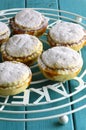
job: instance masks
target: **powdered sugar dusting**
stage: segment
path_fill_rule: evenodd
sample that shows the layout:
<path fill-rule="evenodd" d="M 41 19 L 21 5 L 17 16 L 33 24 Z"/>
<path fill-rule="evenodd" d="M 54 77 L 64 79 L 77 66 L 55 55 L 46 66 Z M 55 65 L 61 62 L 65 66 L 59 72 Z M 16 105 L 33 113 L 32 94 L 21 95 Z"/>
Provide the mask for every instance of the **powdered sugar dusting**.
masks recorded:
<path fill-rule="evenodd" d="M 10 55 L 14 57 L 22 57 L 31 55 L 38 50 L 38 49 L 40 45 L 41 44 L 43 44 L 37 39 L 39 38 L 37 38 L 34 36 L 33 36 L 26 34 L 21 34 L 19 35 L 15 35 L 9 39 L 9 40 L 6 44 L 6 52 Z"/>
<path fill-rule="evenodd" d="M 28 68 L 27 66 L 23 64 L 18 62 L 19 63 L 15 63 L 6 61 L 7 62 L 0 63 L 0 86 L 3 85 L 4 86 L 10 83 L 16 83 L 14 82 L 18 83 L 16 82 L 23 80 L 24 81 L 28 78 L 31 73 L 30 68 L 29 70 L 29 66 Z"/>
<path fill-rule="evenodd" d="M 8 27 L 5 23 L 1 22 L 0 23 L 0 35 L 4 35 L 3 34 L 10 31 Z"/>
<path fill-rule="evenodd" d="M 32 9 L 27 9 L 29 8 L 25 9 L 17 13 L 15 17 L 15 21 L 18 25 L 32 29 L 36 27 L 40 26 L 43 19 L 43 16 L 41 15 L 42 14 Z"/>
<path fill-rule="evenodd" d="M 10 36 L 10 30 L 8 31 L 2 35 L 0 35 L 0 40 L 4 39 Z"/>
<path fill-rule="evenodd" d="M 74 50 L 70 48 L 59 46 L 61 47 L 54 47 L 50 49 L 49 49 L 42 54 L 42 60 L 45 65 L 53 69 L 61 69 L 59 68 L 63 69 L 61 68 L 69 69 L 73 68 L 77 66 L 80 66 L 81 67 L 83 63 L 82 59 L 79 53 Z"/>
<path fill-rule="evenodd" d="M 83 27 L 81 25 L 70 22 L 66 22 L 64 21 L 58 20 L 56 24 L 57 25 L 55 25 L 51 28 L 50 33 L 51 38 L 60 43 L 63 43 L 61 42 L 66 43 L 68 44 L 69 42 L 69 44 L 77 42 L 82 39 L 85 34 L 84 31 Z"/>

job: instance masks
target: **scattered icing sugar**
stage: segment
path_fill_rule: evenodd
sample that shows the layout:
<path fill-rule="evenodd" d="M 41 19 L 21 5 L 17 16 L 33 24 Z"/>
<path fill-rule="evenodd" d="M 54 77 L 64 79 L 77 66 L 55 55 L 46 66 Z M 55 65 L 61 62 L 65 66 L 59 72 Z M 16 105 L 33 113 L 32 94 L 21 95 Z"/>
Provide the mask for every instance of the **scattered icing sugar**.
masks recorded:
<path fill-rule="evenodd" d="M 8 27 L 5 23 L 1 22 L 0 23 L 0 35 L 2 35 L 7 32 L 10 31 Z"/>
<path fill-rule="evenodd" d="M 40 45 L 41 44 L 43 44 L 37 39 L 39 38 L 37 38 L 34 36 L 33 36 L 26 34 L 22 34 L 18 35 L 15 35 L 9 39 L 9 40 L 6 44 L 6 48 L 5 48 L 7 53 L 12 56 L 15 57 L 22 57 L 31 55 L 37 51 Z"/>
<path fill-rule="evenodd" d="M 74 43 L 77 42 L 82 39 L 85 34 L 84 31 L 83 27 L 81 25 L 70 22 L 66 22 L 64 21 L 58 20 L 56 24 L 56 25 L 53 26 L 50 30 L 50 35 L 52 39 L 60 43 L 63 43 L 61 42 L 69 44 L 68 43 L 70 44 L 74 42 Z"/>
<path fill-rule="evenodd" d="M 56 68 L 61 69 L 59 68 L 63 69 L 62 68 L 68 69 L 69 68 L 70 69 L 74 67 L 79 66 L 81 67 L 83 63 L 82 59 L 79 53 L 72 49 L 67 47 L 63 47 L 62 46 L 58 47 L 54 47 L 50 49 L 46 50 L 48 51 L 43 52 L 42 56 L 42 60 L 45 65 L 53 69 L 58 69 Z"/>
<path fill-rule="evenodd" d="M 42 20 L 43 22 L 43 18 L 42 14 L 32 9 L 27 9 L 29 8 L 25 9 L 17 13 L 15 17 L 15 21 L 18 25 L 32 29 L 41 25 Z"/>
<path fill-rule="evenodd" d="M 17 82 L 21 80 L 25 81 L 29 76 L 31 73 L 31 72 L 30 68 L 23 64 L 18 62 L 16 63 L 5 61 L 7 62 L 0 63 L 0 87 L 1 85 L 5 86 L 6 84 L 13 83 Z"/>

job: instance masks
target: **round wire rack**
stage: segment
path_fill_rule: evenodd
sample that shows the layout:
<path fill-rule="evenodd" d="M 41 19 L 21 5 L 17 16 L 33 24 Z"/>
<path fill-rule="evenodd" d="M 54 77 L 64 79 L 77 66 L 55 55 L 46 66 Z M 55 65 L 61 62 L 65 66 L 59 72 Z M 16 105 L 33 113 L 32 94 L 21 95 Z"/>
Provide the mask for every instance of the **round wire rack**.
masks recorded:
<path fill-rule="evenodd" d="M 77 107 L 73 109 L 72 110 L 71 106 L 79 103 L 86 99 L 86 95 L 82 93 L 86 91 L 86 77 L 86 70 L 85 70 L 79 75 L 80 76 L 75 78 L 71 81 L 69 81 L 73 88 L 71 92 L 70 90 L 70 86 L 68 86 L 68 82 L 63 82 L 65 83 L 51 81 L 45 78 L 41 73 L 38 67 L 37 63 L 35 63 L 35 64 L 31 66 L 31 68 L 33 75 L 32 81 L 30 87 L 23 92 L 17 95 L 11 96 L 0 96 L 0 120 L 13 121 L 31 121 L 46 120 L 48 119 L 64 117 L 66 115 L 68 115 L 76 112 L 85 108 L 86 108 L 86 104 L 80 105 L 82 106 L 77 105 Z M 76 23 L 80 24 L 85 27 L 86 27 L 85 22 L 86 22 L 86 18 L 74 13 L 69 12 L 61 10 L 50 9 L 42 8 L 35 8 L 35 9 L 43 14 L 47 17 L 49 18 L 49 24 L 47 29 L 43 36 L 42 35 L 39 39 L 43 42 L 44 50 L 48 49 L 49 47 L 47 40 L 47 33 L 50 28 L 55 24 L 58 19 Z M 9 19 L 15 16 L 15 14 L 19 11 L 23 9 L 24 8 L 18 8 L 14 9 L 4 10 L 0 11 L 0 21 L 5 22 L 8 26 L 9 24 Z M 73 81 L 73 85 L 72 83 Z"/>

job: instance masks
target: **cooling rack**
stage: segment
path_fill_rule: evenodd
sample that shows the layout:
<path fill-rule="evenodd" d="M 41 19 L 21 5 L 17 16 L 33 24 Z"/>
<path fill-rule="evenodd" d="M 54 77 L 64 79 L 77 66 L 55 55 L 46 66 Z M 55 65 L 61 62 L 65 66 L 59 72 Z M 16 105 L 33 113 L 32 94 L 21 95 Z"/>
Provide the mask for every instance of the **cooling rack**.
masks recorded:
<path fill-rule="evenodd" d="M 51 81 L 45 78 L 41 73 L 38 67 L 37 63 L 35 63 L 35 64 L 31 66 L 31 68 L 33 75 L 33 79 L 31 83 L 30 87 L 20 94 L 13 96 L 0 96 L 0 120 L 11 121 L 32 121 L 45 120 L 55 118 L 59 118 L 60 123 L 64 123 L 63 124 L 68 122 L 68 117 L 67 115 L 74 113 L 85 108 L 86 108 L 86 104 L 81 105 L 83 106 L 78 106 L 77 108 L 71 109 L 71 106 L 78 103 L 84 101 L 82 100 L 86 100 L 86 95 L 82 93 L 86 91 L 86 72 L 85 68 L 84 71 L 77 77 L 76 77 L 71 81 L 69 82 L 73 82 L 73 90 L 74 91 L 70 92 L 68 84 L 68 82 L 63 82 L 65 83 Z M 47 36 L 47 31 L 56 23 L 57 19 L 74 22 L 80 24 L 85 27 L 86 27 L 85 22 L 86 22 L 86 18 L 74 13 L 68 12 L 63 10 L 59 10 L 43 8 L 35 8 L 35 10 L 39 11 L 47 17 L 49 18 L 49 24 L 46 32 L 42 37 L 41 35 L 40 39 L 43 43 L 44 47 L 44 50 L 49 48 L 49 47 L 46 36 Z M 15 8 L 17 9 L 12 9 L 4 10 L 0 11 L 0 21 L 4 22 L 7 24 L 9 24 L 9 19 L 13 17 L 19 11 L 23 9 L 24 8 Z M 75 96 L 74 100 L 71 100 L 72 96 L 73 97 Z M 80 54 L 82 55 L 81 51 Z"/>

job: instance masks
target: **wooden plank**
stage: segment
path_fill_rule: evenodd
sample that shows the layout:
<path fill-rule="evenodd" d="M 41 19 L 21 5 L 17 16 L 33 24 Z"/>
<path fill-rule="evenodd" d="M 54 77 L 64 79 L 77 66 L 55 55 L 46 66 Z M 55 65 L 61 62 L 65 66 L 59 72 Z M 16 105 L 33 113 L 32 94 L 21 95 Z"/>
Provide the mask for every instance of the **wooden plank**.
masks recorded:
<path fill-rule="evenodd" d="M 52 13 L 52 10 L 51 12 L 49 11 L 48 10 L 49 9 L 58 9 L 58 3 L 56 1 L 58 0 L 52 0 L 54 1 L 48 0 L 41 0 L 43 1 L 37 0 L 26 0 L 26 4 L 25 7 L 28 8 L 44 8 L 48 9 L 46 10 L 40 10 L 41 13 Z M 53 14 L 59 14 L 57 12 L 53 12 Z"/>
<path fill-rule="evenodd" d="M 2 0 L 0 3 L 0 10 L 3 10 L 13 8 L 20 8 L 25 7 L 25 0 L 12 0 L 14 1 L 10 0 Z M 14 122 L 4 121 L 0 121 L 0 130 L 25 130 L 25 122 Z M 15 118 L 19 118 L 19 117 L 23 119 L 25 118 L 25 115 L 24 114 L 19 116 L 20 115 L 14 114 L 13 117 Z M 0 117 L 6 117 L 10 118 L 13 116 L 10 114 L 9 113 L 4 115 L 0 113 Z M 16 110 L 15 107 L 13 107 L 9 106 L 11 107 L 6 107 L 7 111 L 8 109 L 11 110 Z M 16 109 L 21 111 L 22 109 L 22 111 L 26 108 L 22 107 L 18 107 L 20 108 Z M 11 102 L 11 99 L 10 100 Z"/>
<path fill-rule="evenodd" d="M 86 17 L 86 12 L 85 14 L 86 10 L 85 5 L 86 5 L 86 1 L 84 0 L 80 1 L 82 0 L 64 0 L 66 1 L 62 0 L 59 0 L 59 6 L 60 10 L 64 10 L 67 11 L 78 14 L 82 16 Z M 61 13 L 62 16 L 66 16 L 66 17 L 74 19 L 74 20 L 78 18 L 74 16 L 69 14 Z M 85 23 L 86 25 L 86 20 L 84 19 L 82 19 L 82 23 Z"/>
<path fill-rule="evenodd" d="M 37 0 L 26 0 L 26 7 L 37 8 L 50 8 L 57 9 L 58 7 L 58 2 L 57 4 L 56 0 L 50 1 L 52 0 L 41 0 L 43 1 Z"/>
<path fill-rule="evenodd" d="M 36 130 L 34 129 L 41 130 L 46 130 L 44 129 L 49 130 L 58 130 L 56 129 L 61 130 L 65 130 L 69 129 L 73 130 L 72 116 L 70 114 L 69 119 L 69 121 L 67 125 L 65 125 L 61 126 L 58 122 L 58 119 L 46 120 L 41 121 L 29 122 L 26 123 L 26 130 L 29 130 L 27 129 L 32 130 Z M 39 1 L 41 0 L 34 0 L 36 1 L 32 0 L 26 0 L 26 7 L 28 7 L 33 8 L 31 7 L 36 8 L 47 8 L 58 9 L 58 4 L 57 2 L 59 1 L 55 0 L 51 1 L 52 0 L 45 0 Z M 26 118 L 28 118 L 31 116 L 28 114 L 27 113 Z M 68 107 L 68 111 L 72 110 L 71 109 L 71 107 Z M 42 109 L 43 109 L 46 107 L 42 105 L 41 108 Z M 40 113 L 37 115 L 36 116 L 40 117 L 41 115 Z M 56 95 L 52 94 L 52 95 L 54 99 Z M 46 111 L 45 115 L 46 117 L 48 113 Z M 71 100 L 69 99 L 67 100 L 65 101 L 68 102 Z M 30 109 L 28 107 L 27 106 L 26 110 Z M 68 87 L 66 83 L 66 87 L 68 90 Z M 33 101 L 35 97 L 33 95 Z M 51 103 L 50 106 L 51 107 L 53 107 Z M 38 87 L 39 87 L 39 85 L 35 86 Z M 55 114 L 55 111 L 52 113 Z M 30 86 L 33 87 L 33 86 L 34 85 Z M 38 109 L 37 107 L 36 109 Z M 50 85 L 50 82 L 49 83 Z M 33 107 L 32 108 L 33 110 Z M 40 110 L 40 107 L 39 108 Z"/>
<path fill-rule="evenodd" d="M 86 10 L 86 1 L 84 0 L 80 1 L 82 0 L 64 0 L 66 1 L 62 0 L 59 0 L 59 6 L 61 10 L 71 11 L 72 12 L 77 13 L 83 16 L 86 16 L 86 12 L 85 14 Z"/>
<path fill-rule="evenodd" d="M 58 118 L 53 119 L 49 120 L 42 120 L 31 122 L 31 121 L 26 123 L 26 126 L 27 130 L 29 129 L 29 130 L 33 129 L 32 130 L 38 129 L 39 130 L 46 130 L 44 129 L 49 130 L 58 130 L 56 129 L 61 130 L 65 130 L 69 129 L 74 130 L 73 127 L 72 116 L 70 115 L 67 117 L 69 118 L 69 122 L 65 125 L 63 125 L 59 124 L 58 119 Z M 27 114 L 26 117 L 29 118 L 34 118 L 32 117 L 37 118 L 39 118 L 43 116 L 44 117 L 46 117 L 52 115 L 59 114 L 65 112 L 71 111 L 71 107 L 68 107 L 61 109 L 48 112 L 48 111 L 43 113 L 43 112 L 35 114 L 36 113 L 32 114 Z M 57 102 L 46 105 L 48 106 L 44 105 L 40 106 L 33 108 L 35 107 L 27 107 L 26 110 L 33 110 L 37 111 L 35 110 L 40 110 L 48 108 L 51 108 L 62 105 L 62 104 L 69 103 L 70 101 L 70 99 L 67 99 L 61 102 Z M 59 98 L 59 94 L 56 94 L 51 92 L 51 96 L 52 96 L 54 100 L 56 97 Z M 32 100 L 36 99 L 35 98 L 35 96 L 31 97 L 33 98 Z M 67 84 L 66 83 L 65 87 L 68 88 Z M 48 84 L 48 85 L 51 84 L 50 80 Z M 32 86 L 32 87 L 36 88 L 33 86 Z M 68 89 L 67 92 L 69 91 Z M 37 85 L 36 87 L 38 87 Z"/>
<path fill-rule="evenodd" d="M 86 1 L 84 0 L 80 1 L 82 0 L 76 0 L 78 1 L 73 0 L 69 1 L 67 0 L 63 1 L 65 0 L 59 0 L 59 5 L 61 10 L 64 10 L 79 14 L 86 17 L 86 12 L 85 14 L 86 10 L 85 5 L 86 5 Z M 82 109 L 84 110 L 78 111 L 78 112 L 73 114 L 74 129 L 77 130 L 81 130 L 81 129 L 85 130 L 86 129 L 86 125 L 85 121 L 86 123 L 86 117 L 85 119 L 86 113 L 86 109 Z M 86 48 L 85 46 L 82 50 L 82 55 L 84 60 L 84 64 L 82 70 L 80 74 L 82 74 L 86 68 L 86 57 L 85 59 L 86 55 Z M 78 99 L 83 96 L 86 95 L 86 89 L 84 89 L 84 90 L 80 92 L 80 93 L 76 95 L 71 98 L 71 101 Z M 73 105 L 72 104 L 72 109 L 75 109 L 81 106 L 86 105 L 86 99 L 83 99 L 83 100 L 78 103 L 77 103 Z M 73 92 L 74 90 L 74 86 L 77 85 L 77 84 L 72 81 L 70 81 L 69 84 L 70 88 L 70 92 Z M 86 74 L 84 77 L 85 83 L 86 81 Z M 84 22 L 86 23 L 86 21 L 81 21 Z M 70 15 L 66 15 L 69 16 L 70 18 Z M 65 14 L 60 14 L 63 15 Z"/>
<path fill-rule="evenodd" d="M 81 130 L 81 129 L 85 130 L 86 128 L 86 122 L 85 124 L 86 120 L 86 117 L 85 119 L 86 115 L 86 108 L 80 111 L 78 111 L 78 112 L 73 114 L 74 120 L 74 125 L 76 130 Z M 84 60 L 84 64 L 81 73 L 80 71 L 80 75 L 83 74 L 83 73 L 86 69 L 86 57 L 85 59 L 86 55 L 86 48 L 85 46 L 82 50 L 82 55 Z M 84 89 L 82 90 L 84 91 L 82 91 L 78 94 L 74 96 L 73 96 L 71 100 L 75 100 L 80 98 L 81 97 L 86 95 L 86 88 Z M 86 105 L 86 98 L 81 101 L 73 105 L 72 108 L 75 109 L 82 106 Z M 78 84 L 71 81 L 70 84 L 70 91 L 73 92 L 74 90 L 74 86 Z M 85 74 L 82 79 L 83 79 L 84 82 L 86 82 L 86 74 Z"/>
<path fill-rule="evenodd" d="M 12 0 L 14 1 L 10 0 L 2 0 L 0 3 L 0 10 L 5 9 L 16 8 L 20 8 L 25 7 L 25 0 Z"/>

